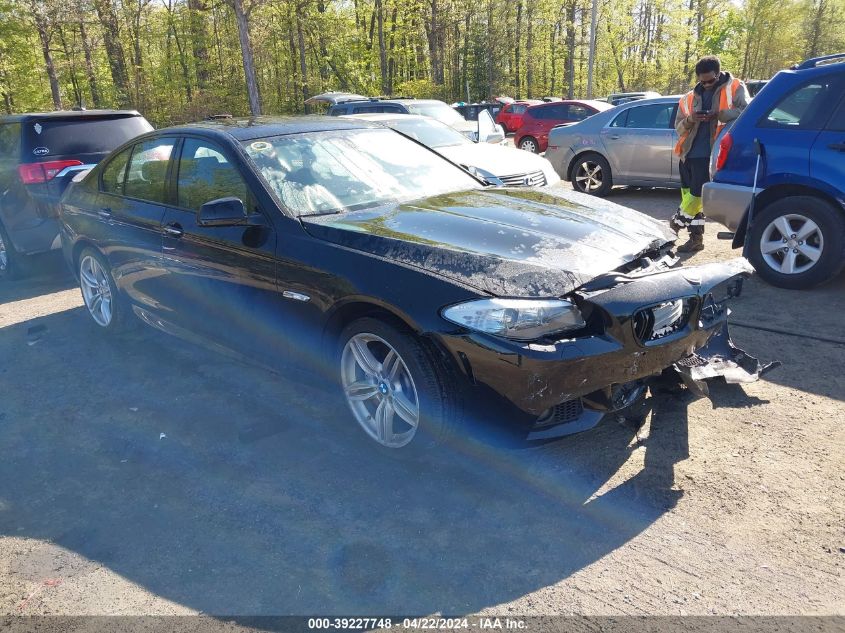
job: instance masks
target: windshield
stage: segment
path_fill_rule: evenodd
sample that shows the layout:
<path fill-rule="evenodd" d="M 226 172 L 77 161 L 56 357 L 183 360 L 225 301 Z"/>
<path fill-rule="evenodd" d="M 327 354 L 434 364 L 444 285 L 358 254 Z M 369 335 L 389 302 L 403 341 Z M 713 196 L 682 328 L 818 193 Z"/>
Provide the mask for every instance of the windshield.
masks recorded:
<path fill-rule="evenodd" d="M 420 119 L 404 116 L 403 117 L 385 122 L 388 126 L 410 137 L 431 148 L 435 148 L 467 144 L 474 144 L 467 137 L 448 126 L 436 120 L 428 119 Z"/>
<path fill-rule="evenodd" d="M 436 119 L 447 125 L 453 125 L 466 121 L 459 113 L 445 103 L 436 103 L 419 103 L 407 104 L 408 110 L 413 114 L 417 114 L 431 117 Z"/>
<path fill-rule="evenodd" d="M 404 202 L 444 193 L 482 187 L 478 182 L 463 171 L 431 151 L 388 129 L 361 129 L 332 131 L 282 136 L 246 141 L 242 144 L 264 178 L 286 207 L 296 216 L 323 214 L 372 207 L 391 202 Z"/>

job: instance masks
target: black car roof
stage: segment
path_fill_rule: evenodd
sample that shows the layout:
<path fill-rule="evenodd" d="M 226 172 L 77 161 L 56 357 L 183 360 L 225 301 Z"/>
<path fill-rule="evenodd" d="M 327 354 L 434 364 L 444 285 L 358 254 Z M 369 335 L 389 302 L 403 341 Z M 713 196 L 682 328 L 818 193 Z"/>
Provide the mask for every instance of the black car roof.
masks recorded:
<path fill-rule="evenodd" d="M 137 110 L 62 110 L 60 111 L 25 113 L 0 116 L 0 123 L 27 122 L 35 120 L 58 119 L 87 118 L 99 118 L 109 116 L 142 116 Z"/>
<path fill-rule="evenodd" d="M 249 118 L 230 118 L 199 122 L 157 130 L 157 134 L 172 132 L 186 133 L 188 132 L 209 133 L 229 136 L 239 141 L 249 140 L 258 138 L 311 132 L 368 128 L 377 128 L 382 127 L 360 120 L 352 120 L 326 116 L 262 116 Z"/>

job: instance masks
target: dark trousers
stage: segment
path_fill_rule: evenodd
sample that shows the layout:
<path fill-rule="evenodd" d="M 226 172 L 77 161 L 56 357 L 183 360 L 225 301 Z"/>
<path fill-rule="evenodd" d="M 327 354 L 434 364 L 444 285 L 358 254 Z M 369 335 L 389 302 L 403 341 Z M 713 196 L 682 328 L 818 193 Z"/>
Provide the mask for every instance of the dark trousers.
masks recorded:
<path fill-rule="evenodd" d="M 704 219 L 701 198 L 703 184 L 709 181 L 709 158 L 688 158 L 679 162 L 679 173 L 681 180 L 681 193 L 682 199 L 678 211 L 672 219 L 673 225 L 679 230 L 688 229 L 691 235 L 700 235 L 704 233 Z"/>

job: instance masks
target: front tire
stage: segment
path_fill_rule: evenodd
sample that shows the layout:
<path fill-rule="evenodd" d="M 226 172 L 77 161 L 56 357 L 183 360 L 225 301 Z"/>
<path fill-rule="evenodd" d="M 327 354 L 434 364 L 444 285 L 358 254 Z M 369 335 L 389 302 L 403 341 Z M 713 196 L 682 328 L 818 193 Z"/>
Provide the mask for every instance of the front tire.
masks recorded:
<path fill-rule="evenodd" d="M 527 136 L 522 138 L 519 144 L 519 149 L 530 152 L 535 154 L 539 153 L 539 145 L 536 139 L 530 136 Z"/>
<path fill-rule="evenodd" d="M 607 196 L 613 186 L 611 168 L 607 160 L 601 155 L 594 153 L 588 153 L 577 157 L 572 169 L 572 182 L 574 190 L 599 197 Z"/>
<path fill-rule="evenodd" d="M 838 274 L 845 262 L 845 214 L 824 200 L 810 196 L 789 196 L 767 206 L 753 220 L 749 235 L 748 256 L 760 277 L 772 285 L 789 289 L 807 289 L 828 281 Z"/>
<path fill-rule="evenodd" d="M 118 291 L 109 266 L 104 257 L 98 252 L 90 248 L 86 248 L 81 253 L 77 261 L 77 272 L 83 300 L 89 316 L 94 323 L 105 331 L 111 333 L 123 332 L 131 328 L 135 322 L 131 314 L 131 309 Z"/>
<path fill-rule="evenodd" d="M 366 317 L 356 320 L 345 327 L 339 338 L 339 350 L 336 358 L 341 389 L 354 419 L 370 440 L 381 450 L 396 455 L 423 455 L 444 441 L 457 423 L 459 415 L 459 400 L 455 381 L 426 345 L 411 333 L 375 318 Z"/>

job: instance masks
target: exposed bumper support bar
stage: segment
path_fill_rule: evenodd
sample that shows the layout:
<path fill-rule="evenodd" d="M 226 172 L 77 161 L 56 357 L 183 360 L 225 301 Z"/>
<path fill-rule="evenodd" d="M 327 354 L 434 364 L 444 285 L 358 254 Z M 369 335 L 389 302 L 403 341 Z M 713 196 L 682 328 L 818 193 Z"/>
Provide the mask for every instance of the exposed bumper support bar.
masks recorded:
<path fill-rule="evenodd" d="M 780 360 L 763 365 L 755 358 L 734 345 L 729 334 L 727 321 L 725 321 L 719 333 L 713 336 L 707 344 L 689 356 L 675 363 L 674 367 L 688 386 L 704 396 L 710 395 L 706 380 L 721 377 L 728 383 L 734 384 L 754 382 L 767 373 L 781 365 Z"/>

